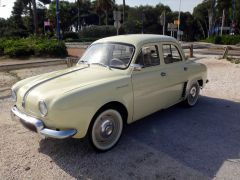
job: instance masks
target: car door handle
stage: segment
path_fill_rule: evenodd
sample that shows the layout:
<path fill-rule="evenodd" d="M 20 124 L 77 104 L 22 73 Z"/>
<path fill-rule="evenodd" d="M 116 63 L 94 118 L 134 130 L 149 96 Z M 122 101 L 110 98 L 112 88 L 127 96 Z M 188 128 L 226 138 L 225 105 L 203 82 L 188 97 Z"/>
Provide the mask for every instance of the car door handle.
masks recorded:
<path fill-rule="evenodd" d="M 184 67 L 184 71 L 187 71 L 188 69 L 188 67 Z"/>
<path fill-rule="evenodd" d="M 161 76 L 163 77 L 167 75 L 166 74 L 165 72 L 161 72 Z"/>

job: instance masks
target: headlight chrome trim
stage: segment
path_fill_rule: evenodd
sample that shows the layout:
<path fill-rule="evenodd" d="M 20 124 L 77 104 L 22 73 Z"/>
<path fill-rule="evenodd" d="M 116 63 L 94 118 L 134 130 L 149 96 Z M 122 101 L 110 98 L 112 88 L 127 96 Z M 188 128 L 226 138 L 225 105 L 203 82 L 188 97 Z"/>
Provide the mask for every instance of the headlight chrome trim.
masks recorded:
<path fill-rule="evenodd" d="M 39 107 L 39 111 L 42 117 L 45 117 L 48 113 L 48 109 L 46 103 L 45 104 L 44 100 L 40 100 L 38 105 Z"/>
<path fill-rule="evenodd" d="M 14 102 L 18 101 L 17 100 L 17 94 L 15 90 L 13 89 L 11 89 L 11 96 Z"/>

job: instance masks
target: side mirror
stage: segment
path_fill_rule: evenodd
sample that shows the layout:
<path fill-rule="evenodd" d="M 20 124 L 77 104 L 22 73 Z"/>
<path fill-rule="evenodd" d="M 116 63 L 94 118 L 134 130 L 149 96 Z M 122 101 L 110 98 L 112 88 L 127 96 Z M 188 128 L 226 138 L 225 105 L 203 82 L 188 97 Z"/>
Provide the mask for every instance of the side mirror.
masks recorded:
<path fill-rule="evenodd" d="M 138 64 L 132 64 L 129 66 L 133 68 L 133 71 L 141 71 L 143 67 L 142 65 Z"/>

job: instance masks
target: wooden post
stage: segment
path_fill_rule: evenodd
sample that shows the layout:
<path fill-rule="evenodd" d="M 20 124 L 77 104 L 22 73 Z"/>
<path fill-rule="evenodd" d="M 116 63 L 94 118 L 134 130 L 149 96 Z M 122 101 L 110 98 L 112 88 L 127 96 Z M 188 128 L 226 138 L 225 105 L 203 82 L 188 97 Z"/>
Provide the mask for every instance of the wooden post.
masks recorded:
<path fill-rule="evenodd" d="M 190 58 L 193 58 L 193 44 L 191 44 L 189 50 L 190 48 Z"/>
<path fill-rule="evenodd" d="M 227 58 L 229 49 L 229 46 L 226 46 L 224 49 L 224 53 L 222 58 L 225 59 Z"/>

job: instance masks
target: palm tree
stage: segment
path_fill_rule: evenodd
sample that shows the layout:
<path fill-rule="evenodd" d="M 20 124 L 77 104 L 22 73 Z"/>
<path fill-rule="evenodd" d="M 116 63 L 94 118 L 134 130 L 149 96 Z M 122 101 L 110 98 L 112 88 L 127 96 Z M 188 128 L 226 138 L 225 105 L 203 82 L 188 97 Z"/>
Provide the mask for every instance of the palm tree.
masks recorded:
<path fill-rule="evenodd" d="M 106 21 L 105 24 L 108 25 L 108 14 L 110 10 L 112 10 L 115 3 L 115 0 L 97 0 L 94 2 L 95 6 L 95 10 L 96 12 L 99 16 L 99 23 L 100 21 L 100 17 L 102 12 L 104 12 Z"/>

